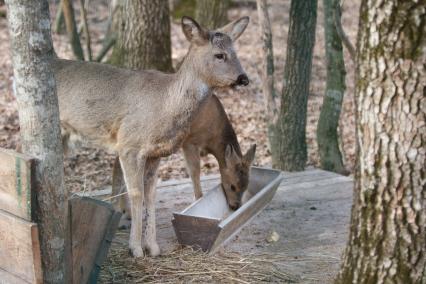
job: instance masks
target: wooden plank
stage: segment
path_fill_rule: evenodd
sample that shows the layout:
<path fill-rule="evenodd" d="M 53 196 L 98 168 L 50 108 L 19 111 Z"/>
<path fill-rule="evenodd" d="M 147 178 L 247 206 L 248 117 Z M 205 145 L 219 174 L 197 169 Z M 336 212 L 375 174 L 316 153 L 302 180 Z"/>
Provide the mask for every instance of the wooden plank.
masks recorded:
<path fill-rule="evenodd" d="M 208 251 L 211 247 L 215 241 L 219 233 L 220 229 L 218 226 L 220 220 L 200 217 L 189 216 L 177 213 L 174 213 L 174 217 L 172 221 L 175 232 L 176 235 L 180 244 L 185 245 L 189 245 L 198 248 L 200 248 L 204 251 Z"/>
<path fill-rule="evenodd" d="M 118 212 L 114 212 L 112 216 L 108 226 L 106 230 L 106 233 L 99 249 L 97 255 L 95 259 L 95 264 L 90 274 L 88 283 L 96 284 L 101 268 L 102 264 L 105 260 L 108 252 L 111 245 L 120 221 L 122 213 Z"/>
<path fill-rule="evenodd" d="M 351 183 L 354 181 L 350 178 L 345 176 L 338 176 L 338 177 L 315 180 L 309 181 L 311 180 L 305 180 L 305 181 L 293 184 L 292 183 L 288 184 L 284 182 L 280 185 L 279 190 L 301 189 L 313 188 L 321 186 L 338 184 L 339 183 Z"/>
<path fill-rule="evenodd" d="M 17 152 L 0 148 L 0 209 L 25 219 L 26 220 L 31 221 L 31 216 L 32 210 L 31 201 L 32 197 L 31 192 L 31 170 L 34 159 L 26 155 L 18 153 Z"/>
<path fill-rule="evenodd" d="M 28 282 L 29 283 L 42 283 L 42 276 L 40 250 L 38 235 L 38 229 L 37 224 L 29 222 L 21 218 L 4 211 L 0 209 L 0 268 L 16 277 Z"/>
<path fill-rule="evenodd" d="M 68 229 L 69 234 L 68 245 L 70 246 L 66 253 L 71 254 L 71 261 L 67 264 L 72 266 L 66 270 L 69 271 L 68 282 L 73 283 L 88 283 L 90 277 L 94 268 L 96 277 L 96 266 L 100 266 L 106 255 L 111 241 L 117 227 L 121 214 L 115 212 L 111 204 L 91 198 L 85 197 L 81 198 L 77 197 L 69 200 L 69 207 L 70 225 Z"/>
<path fill-rule="evenodd" d="M 222 222 L 218 225 L 221 229 L 221 230 L 215 242 L 211 248 L 209 253 L 214 253 L 220 246 L 224 244 L 240 231 L 244 225 L 248 223 L 256 216 L 267 206 L 274 196 L 281 181 L 281 176 L 277 177 L 258 193 L 254 196 L 245 204 Z"/>
<path fill-rule="evenodd" d="M 249 186 L 249 190 L 255 194 L 249 201 L 236 211 L 232 212 L 230 216 L 226 216 L 229 212 L 227 202 L 220 185 L 212 189 L 203 197 L 185 209 L 180 213 L 174 213 L 173 224 L 179 243 L 186 245 L 197 246 L 212 253 L 235 234 L 248 222 L 255 216 L 270 202 L 276 191 L 282 178 L 281 172 L 275 170 L 253 167 Z"/>
<path fill-rule="evenodd" d="M 306 184 L 320 182 L 327 183 L 327 181 L 342 180 L 351 181 L 351 178 L 339 175 L 330 175 L 327 173 L 320 173 L 315 175 L 309 176 L 300 176 L 289 179 L 284 177 L 280 187 L 289 186 L 293 185 Z"/>
<path fill-rule="evenodd" d="M 157 186 L 157 188 L 174 186 L 179 185 L 192 183 L 191 179 L 189 178 L 185 178 L 187 179 L 178 179 L 180 180 L 173 179 L 165 181 L 161 181 Z M 221 179 L 219 174 L 212 174 L 214 175 L 201 176 L 200 179 L 201 182 L 215 180 Z"/>
<path fill-rule="evenodd" d="M 0 284 L 26 284 L 31 282 L 25 281 L 25 280 L 14 275 L 0 268 Z"/>

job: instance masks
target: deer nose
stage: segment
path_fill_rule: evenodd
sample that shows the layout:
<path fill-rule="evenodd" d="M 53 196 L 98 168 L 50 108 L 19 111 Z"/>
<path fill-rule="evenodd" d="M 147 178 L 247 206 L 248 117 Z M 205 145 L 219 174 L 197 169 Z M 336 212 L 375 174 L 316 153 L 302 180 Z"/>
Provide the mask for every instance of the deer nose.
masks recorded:
<path fill-rule="evenodd" d="M 240 207 L 240 203 L 238 201 L 238 203 L 230 205 L 229 206 L 231 209 L 235 211 L 236 210 Z"/>
<path fill-rule="evenodd" d="M 242 85 L 247 86 L 249 84 L 249 80 L 246 74 L 242 74 L 238 76 L 236 83 L 238 85 Z"/>

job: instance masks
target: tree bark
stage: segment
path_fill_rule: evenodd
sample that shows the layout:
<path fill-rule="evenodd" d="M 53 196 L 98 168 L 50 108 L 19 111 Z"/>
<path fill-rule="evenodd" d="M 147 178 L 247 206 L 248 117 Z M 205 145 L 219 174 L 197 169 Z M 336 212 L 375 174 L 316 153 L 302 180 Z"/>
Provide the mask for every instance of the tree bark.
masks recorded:
<path fill-rule="evenodd" d="M 91 40 L 87 17 L 85 0 L 79 0 L 80 5 L 82 22 L 83 26 L 83 30 L 86 38 L 86 47 L 88 59 L 88 61 L 92 61 L 92 57 Z"/>
<path fill-rule="evenodd" d="M 58 34 L 63 34 L 63 33 L 65 29 L 65 23 L 63 9 L 63 0 L 61 0 L 57 6 L 56 16 L 55 21 L 55 26 L 54 31 Z"/>
<path fill-rule="evenodd" d="M 118 32 L 118 37 L 110 59 L 110 63 L 115 65 L 124 66 L 136 69 L 154 69 L 168 72 L 172 71 L 170 29 L 169 7 L 168 1 L 160 0 L 125 0 L 121 19 L 122 27 Z"/>
<path fill-rule="evenodd" d="M 342 156 L 339 146 L 338 126 L 342 105 L 344 93 L 346 88 L 345 83 L 346 72 L 344 62 L 342 41 L 337 31 L 335 21 L 340 21 L 340 15 L 335 15 L 339 6 L 340 0 L 323 0 L 324 14 L 325 46 L 326 56 L 327 76 L 326 89 L 317 128 L 317 138 L 321 167 L 326 170 L 343 174 L 347 173 L 343 163 Z"/>
<path fill-rule="evenodd" d="M 84 60 L 84 53 L 81 44 L 75 20 L 74 11 L 72 3 L 72 0 L 62 0 L 62 5 L 65 21 L 66 28 L 69 39 L 73 52 L 74 56 L 79 60 Z"/>
<path fill-rule="evenodd" d="M 199 24 L 204 27 L 210 29 L 215 29 L 220 27 L 224 25 L 228 22 L 227 13 L 228 9 L 230 5 L 230 0 L 197 0 L 196 5 L 195 17 Z"/>
<path fill-rule="evenodd" d="M 349 240 L 336 283 L 424 283 L 421 276 L 425 274 L 426 256 L 426 166 L 426 127 L 425 123 L 426 111 L 425 65 L 426 57 L 426 11 L 423 1 L 363 0 L 361 4 L 359 32 L 358 36 L 356 109 L 357 113 L 357 134 L 359 159 L 352 212 Z"/>
<path fill-rule="evenodd" d="M 274 126 L 270 128 L 270 140 L 273 166 L 283 170 L 292 171 L 303 170 L 305 166 L 307 157 L 306 140 L 305 134 L 307 103 L 311 74 L 313 49 L 315 41 L 315 35 L 317 8 L 317 0 L 308 0 L 302 1 L 296 0 L 292 0 L 290 11 L 290 22 L 287 48 L 286 63 L 284 74 L 284 86 L 282 92 L 280 109 L 277 121 Z"/>
<path fill-rule="evenodd" d="M 34 220 L 39 225 L 43 270 L 45 283 L 64 283 L 64 265 L 65 195 L 63 179 L 63 158 L 56 87 L 51 61 L 54 55 L 51 36 L 49 9 L 47 1 L 19 0 L 7 0 L 9 27 L 11 41 L 15 88 L 19 109 L 19 118 L 23 152 L 38 159 L 35 174 L 36 205 L 34 215 Z"/>
<path fill-rule="evenodd" d="M 257 0 L 257 8 L 258 12 L 260 33 L 263 46 L 262 47 L 262 90 L 265 103 L 266 115 L 268 130 L 268 141 L 270 142 L 274 133 L 274 127 L 276 123 L 278 115 L 278 111 L 276 103 L 277 98 L 274 81 L 274 62 L 273 47 L 272 32 L 269 17 L 266 0 Z"/>
<path fill-rule="evenodd" d="M 111 39 L 116 39 L 120 29 L 123 24 L 123 16 L 120 14 L 123 12 L 122 8 L 123 4 L 123 0 L 111 0 L 109 9 L 110 8 L 107 26 L 107 30 L 105 34 L 105 36 L 103 40 L 103 48 L 111 42 Z"/>

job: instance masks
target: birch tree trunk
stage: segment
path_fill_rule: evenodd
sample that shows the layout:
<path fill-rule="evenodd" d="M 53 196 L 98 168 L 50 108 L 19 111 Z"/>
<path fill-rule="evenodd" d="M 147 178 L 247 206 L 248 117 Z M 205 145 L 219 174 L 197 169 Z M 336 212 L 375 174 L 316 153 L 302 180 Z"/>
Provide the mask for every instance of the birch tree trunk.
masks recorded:
<path fill-rule="evenodd" d="M 424 283 L 426 259 L 426 168 L 425 164 L 426 156 L 426 84 L 425 80 L 426 44 L 426 9 L 423 1 L 363 0 L 361 4 L 357 62 L 357 134 L 359 159 L 352 212 L 350 236 L 336 283 Z"/>
<path fill-rule="evenodd" d="M 317 8 L 317 0 L 291 0 L 290 21 L 287 49 L 286 62 L 284 73 L 284 85 L 281 98 L 281 104 L 278 117 L 274 127 L 270 128 L 270 140 L 273 166 L 280 169 L 290 171 L 303 170 L 305 166 L 307 157 L 306 140 L 305 130 L 306 124 L 307 98 L 308 100 L 311 73 L 313 50 L 315 39 L 315 35 Z"/>
<path fill-rule="evenodd" d="M 172 71 L 171 51 L 170 27 L 169 8 L 168 1 L 160 0 L 125 0 L 123 5 L 122 22 L 122 29 L 119 30 L 117 41 L 114 47 L 110 60 L 111 64 L 138 69 L 154 69 L 164 71 Z"/>
<path fill-rule="evenodd" d="M 65 196 L 63 180 L 63 156 L 62 151 L 58 104 L 56 93 L 56 85 L 51 65 L 54 54 L 51 38 L 50 20 L 48 2 L 44 0 L 37 1 L 29 0 L 7 0 L 9 29 L 11 41 L 15 88 L 19 109 L 19 118 L 23 152 L 37 158 L 38 162 L 35 173 L 36 203 L 34 215 L 34 221 L 39 224 L 43 270 L 45 283 L 64 283 L 64 264 Z"/>
<path fill-rule="evenodd" d="M 340 21 L 340 13 L 336 13 L 339 8 L 339 4 L 340 0 L 323 0 L 324 14 L 325 46 L 326 55 L 327 75 L 326 89 L 317 128 L 317 136 L 318 148 L 321 165 L 323 169 L 343 174 L 346 174 L 346 170 L 343 164 L 342 155 L 339 146 L 339 142 L 338 127 L 344 93 L 346 88 L 345 83 L 346 72 L 345 67 L 343 53 L 342 41 L 336 29 L 335 21 Z"/>
<path fill-rule="evenodd" d="M 224 25 L 228 22 L 227 13 L 228 9 L 230 5 L 230 0 L 197 0 L 196 4 L 196 8 L 195 15 L 197 21 L 204 27 L 210 29 L 214 29 L 220 27 Z"/>

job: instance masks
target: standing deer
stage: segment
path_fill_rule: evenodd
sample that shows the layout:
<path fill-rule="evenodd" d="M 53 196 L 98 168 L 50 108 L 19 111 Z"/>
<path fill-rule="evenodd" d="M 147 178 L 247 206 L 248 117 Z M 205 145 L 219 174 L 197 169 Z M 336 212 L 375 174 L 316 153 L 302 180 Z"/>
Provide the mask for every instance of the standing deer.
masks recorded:
<path fill-rule="evenodd" d="M 144 246 L 153 257 L 159 254 L 160 250 L 156 240 L 155 219 L 155 192 L 156 172 L 161 157 L 169 155 L 179 148 L 188 134 L 191 121 L 203 102 L 211 95 L 212 89 L 232 87 L 238 85 L 247 85 L 249 81 L 241 66 L 233 47 L 233 43 L 244 31 L 249 21 L 249 17 L 244 17 L 214 31 L 209 31 L 203 28 L 194 20 L 188 17 L 182 17 L 182 29 L 190 44 L 188 53 L 178 72 L 171 75 L 155 71 L 133 71 L 96 63 L 55 59 L 54 65 L 61 122 L 65 137 L 80 138 L 118 154 L 121 167 L 129 194 L 132 222 L 129 243 L 129 248 L 134 257 L 143 257 L 142 235 L 143 205 L 145 200 L 147 221 Z"/>
<path fill-rule="evenodd" d="M 188 136 L 184 141 L 182 147 L 189 174 L 192 180 L 193 184 L 195 198 L 198 199 L 202 197 L 202 191 L 200 181 L 200 154 L 212 154 L 218 162 L 221 176 L 221 184 L 225 194 L 228 203 L 231 209 L 236 210 L 242 204 L 242 197 L 247 188 L 249 180 L 250 168 L 255 156 L 256 145 L 251 146 L 244 156 L 242 155 L 237 137 L 233 128 L 219 99 L 215 95 L 211 95 L 202 105 L 192 121 Z M 124 188 L 121 183 L 121 170 L 116 160 L 113 172 L 113 186 L 112 195 L 118 195 Z M 127 213 L 130 211 L 125 198 L 121 197 L 119 201 L 119 206 L 121 210 Z"/>

